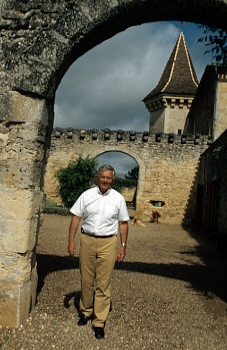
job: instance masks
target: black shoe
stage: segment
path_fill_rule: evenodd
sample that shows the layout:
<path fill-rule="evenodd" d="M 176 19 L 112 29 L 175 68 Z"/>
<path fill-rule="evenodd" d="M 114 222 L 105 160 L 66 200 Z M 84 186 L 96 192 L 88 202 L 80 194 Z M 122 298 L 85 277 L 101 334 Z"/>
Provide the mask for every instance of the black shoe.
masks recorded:
<path fill-rule="evenodd" d="M 95 327 L 93 328 L 95 333 L 95 337 L 98 339 L 104 338 L 105 333 L 104 332 L 104 328 L 100 327 Z"/>
<path fill-rule="evenodd" d="M 87 317 L 82 313 L 80 316 L 80 318 L 77 324 L 80 326 L 86 325 L 88 321 L 93 317 L 89 316 L 91 317 Z"/>

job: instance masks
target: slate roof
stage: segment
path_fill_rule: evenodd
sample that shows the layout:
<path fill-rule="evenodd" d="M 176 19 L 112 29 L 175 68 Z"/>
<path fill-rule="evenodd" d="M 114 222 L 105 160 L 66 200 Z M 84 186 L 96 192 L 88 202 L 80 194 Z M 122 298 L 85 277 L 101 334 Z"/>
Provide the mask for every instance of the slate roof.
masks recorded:
<path fill-rule="evenodd" d="M 181 32 L 178 38 L 171 54 L 161 77 L 157 85 L 143 100 L 144 102 L 153 98 L 159 95 L 178 95 L 182 96 L 187 95 L 195 95 L 198 85 L 198 80 L 196 74 L 190 55 L 185 39 L 184 34 Z"/>

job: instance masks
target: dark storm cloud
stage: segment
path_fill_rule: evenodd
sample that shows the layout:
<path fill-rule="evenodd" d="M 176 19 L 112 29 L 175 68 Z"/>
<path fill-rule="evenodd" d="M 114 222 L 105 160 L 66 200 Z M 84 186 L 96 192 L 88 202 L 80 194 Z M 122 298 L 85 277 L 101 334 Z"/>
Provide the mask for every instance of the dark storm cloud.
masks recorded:
<path fill-rule="evenodd" d="M 55 109 L 55 126 L 64 128 L 71 127 L 82 129 L 104 128 L 142 131 L 149 130 L 149 113 L 141 100 L 155 87 L 159 80 L 180 32 L 182 25 L 178 22 L 157 22 L 130 28 L 98 46 L 77 60 L 70 68 L 64 77 L 57 91 Z M 199 81 L 206 65 L 211 63 L 211 55 L 204 55 L 206 48 L 197 42 L 198 37 L 202 36 L 202 30 L 196 25 L 184 23 L 182 27 Z M 118 176 L 123 176 L 137 164 L 133 159 L 121 153 L 114 152 L 102 155 L 101 161 L 104 162 L 112 160 L 112 164 L 116 169 Z"/>
<path fill-rule="evenodd" d="M 145 25 L 131 28 L 98 46 L 86 54 L 75 62 L 66 74 L 60 85 L 56 95 L 55 118 L 55 125 L 62 127 L 70 127 L 89 129 L 95 128 L 128 129 L 139 129 L 138 131 L 148 130 L 149 114 L 141 100 L 157 83 L 178 35 L 179 31 L 173 24 L 169 23 L 164 26 L 157 23 L 152 25 Z"/>

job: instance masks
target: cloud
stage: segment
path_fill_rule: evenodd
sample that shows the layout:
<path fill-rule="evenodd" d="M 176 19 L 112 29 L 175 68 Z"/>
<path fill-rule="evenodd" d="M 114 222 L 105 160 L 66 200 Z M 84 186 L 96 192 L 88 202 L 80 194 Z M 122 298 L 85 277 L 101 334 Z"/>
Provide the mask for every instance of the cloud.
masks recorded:
<path fill-rule="evenodd" d="M 156 23 L 133 27 L 119 34 L 93 49 L 77 60 L 70 68 L 63 79 L 59 87 L 56 95 L 55 116 L 55 126 L 82 128 L 86 129 L 99 128 L 105 128 L 129 130 L 134 129 L 140 131 L 149 130 L 149 114 L 142 100 L 147 94 L 157 83 L 168 59 L 179 32 L 178 28 L 170 22 L 164 25 Z"/>
<path fill-rule="evenodd" d="M 64 128 L 71 127 L 82 129 L 104 128 L 142 131 L 149 130 L 149 114 L 142 100 L 158 83 L 182 27 L 199 80 L 204 72 L 206 64 L 211 64 L 211 55 L 204 55 L 205 50 L 204 45 L 197 43 L 198 37 L 202 36 L 202 29 L 198 29 L 198 25 L 187 23 L 182 25 L 178 22 L 156 22 L 132 27 L 104 42 L 82 56 L 71 66 L 65 75 L 57 91 L 55 109 L 55 126 Z M 121 153 L 113 152 L 111 158 L 112 164 L 116 169 L 118 176 L 123 176 L 136 165 L 133 159 Z M 110 161 L 110 154 L 100 157 L 103 163 Z"/>

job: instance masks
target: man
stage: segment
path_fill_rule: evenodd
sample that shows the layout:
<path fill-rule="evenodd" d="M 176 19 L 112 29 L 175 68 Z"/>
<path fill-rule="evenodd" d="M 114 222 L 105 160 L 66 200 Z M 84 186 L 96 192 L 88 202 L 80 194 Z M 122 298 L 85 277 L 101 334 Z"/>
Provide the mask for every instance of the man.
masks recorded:
<path fill-rule="evenodd" d="M 128 234 L 128 223 L 129 217 L 124 197 L 118 192 L 111 188 L 115 177 L 115 170 L 109 165 L 104 165 L 99 168 L 97 178 L 98 186 L 85 191 L 78 199 L 70 210 L 73 215 L 71 221 L 69 232 L 69 240 L 68 251 L 71 256 L 75 255 L 76 250 L 75 237 L 81 218 L 83 218 L 80 240 L 80 262 L 81 284 L 80 311 L 80 318 L 77 325 L 81 326 L 86 325 L 91 318 L 96 339 L 104 338 L 104 328 L 110 307 L 110 282 L 116 259 L 117 235 L 119 229 L 121 245 L 117 254 L 117 261 L 123 261 L 126 254 L 126 246 Z"/>

